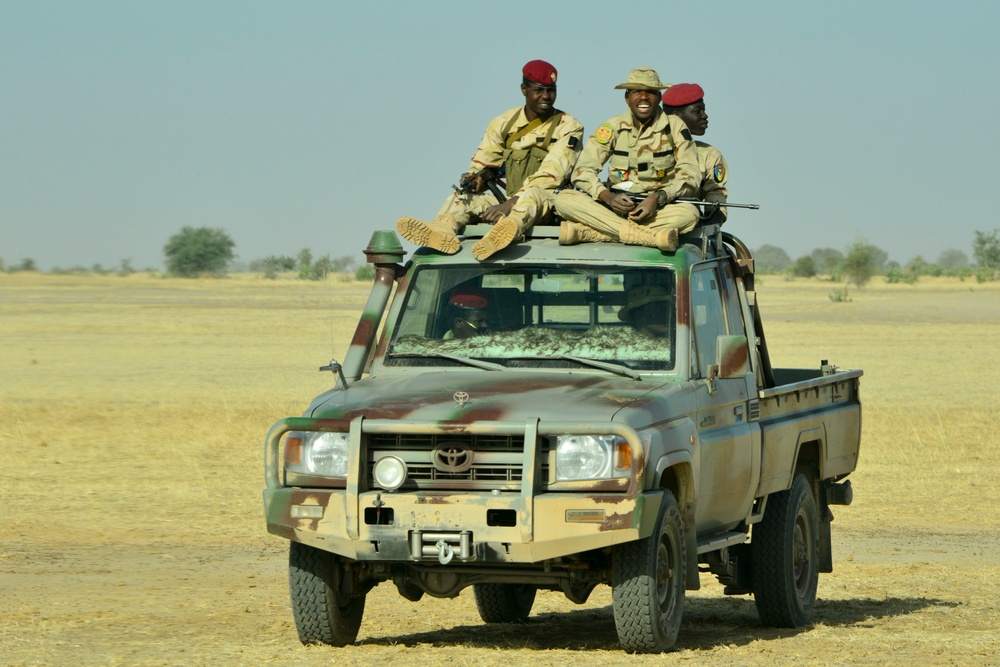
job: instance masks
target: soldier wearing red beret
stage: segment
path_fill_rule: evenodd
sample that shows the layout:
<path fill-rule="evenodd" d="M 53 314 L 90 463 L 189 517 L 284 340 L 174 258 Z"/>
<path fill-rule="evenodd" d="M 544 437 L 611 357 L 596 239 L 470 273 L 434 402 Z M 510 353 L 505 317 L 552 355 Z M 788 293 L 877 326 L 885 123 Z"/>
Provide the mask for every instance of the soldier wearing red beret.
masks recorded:
<path fill-rule="evenodd" d="M 708 126 L 708 119 L 704 99 L 704 91 L 698 84 L 682 83 L 671 86 L 662 94 L 662 106 L 665 113 L 678 117 L 686 124 L 693 136 L 704 136 Z M 699 162 L 702 178 L 696 198 L 705 201 L 725 203 L 728 197 L 726 185 L 728 180 L 728 166 L 720 151 L 716 148 L 702 141 L 694 141 L 698 151 Z M 725 221 L 726 208 L 719 208 L 719 213 Z"/>
<path fill-rule="evenodd" d="M 461 175 L 461 182 L 471 184 L 470 191 L 451 195 L 431 222 L 409 217 L 400 217 L 396 226 L 400 234 L 410 242 L 449 254 L 457 253 L 460 248 L 458 236 L 470 222 L 485 222 L 494 226 L 472 249 L 473 256 L 480 262 L 523 236 L 525 231 L 538 222 L 553 217 L 553 192 L 566 184 L 583 142 L 583 126 L 573 117 L 555 108 L 557 71 L 550 63 L 535 59 L 523 66 L 521 92 L 525 99 L 524 105 L 506 111 L 491 121 L 466 173 Z M 487 176 L 505 168 L 507 201 L 501 204 L 487 188 Z"/>

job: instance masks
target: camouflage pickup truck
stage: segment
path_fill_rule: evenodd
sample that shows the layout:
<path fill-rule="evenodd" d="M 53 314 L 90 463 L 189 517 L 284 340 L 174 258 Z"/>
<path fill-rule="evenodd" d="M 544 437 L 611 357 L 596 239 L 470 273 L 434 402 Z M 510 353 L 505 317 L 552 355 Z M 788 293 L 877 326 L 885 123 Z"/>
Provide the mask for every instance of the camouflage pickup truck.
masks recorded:
<path fill-rule="evenodd" d="M 538 589 L 560 591 L 572 602 L 583 603 L 598 584 L 611 585 L 617 635 L 627 651 L 658 652 L 671 649 L 678 635 L 686 591 L 700 588 L 700 571 L 716 575 L 728 594 L 751 594 L 764 624 L 794 628 L 811 620 L 819 572 L 832 572 L 831 505 L 849 505 L 853 493 L 846 478 L 857 466 L 861 423 L 858 370 L 840 370 L 822 360 L 815 369 L 772 369 L 756 304 L 752 256 L 742 242 L 711 224 L 684 238 L 676 253 L 612 243 L 559 246 L 556 229 L 535 227 L 532 238 L 503 250 L 487 262 L 474 262 L 468 246 L 489 227 L 468 227 L 460 252 L 449 256 L 420 248 L 404 266 L 402 249 L 393 232 L 376 232 L 366 253 L 376 270 L 374 285 L 343 365 L 330 362 L 335 386 L 312 401 L 304 416 L 279 420 L 265 440 L 267 530 L 290 541 L 289 578 L 293 613 L 301 642 L 342 646 L 357 640 L 368 590 L 390 580 L 405 599 L 452 598 L 471 585 L 480 615 L 486 623 L 525 622 Z"/>

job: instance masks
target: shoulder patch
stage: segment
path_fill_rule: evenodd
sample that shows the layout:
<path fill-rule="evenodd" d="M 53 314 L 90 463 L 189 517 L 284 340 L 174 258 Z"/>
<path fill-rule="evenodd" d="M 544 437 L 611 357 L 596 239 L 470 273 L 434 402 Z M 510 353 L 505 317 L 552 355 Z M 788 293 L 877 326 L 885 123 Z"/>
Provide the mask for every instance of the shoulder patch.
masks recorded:
<path fill-rule="evenodd" d="M 715 166 L 713 170 L 713 177 L 716 183 L 721 183 L 726 177 L 726 171 L 725 166 L 720 160 Z"/>
<path fill-rule="evenodd" d="M 593 136 L 596 141 L 601 144 L 608 144 L 613 135 L 613 129 L 611 125 L 607 123 L 604 123 L 597 128 Z"/>

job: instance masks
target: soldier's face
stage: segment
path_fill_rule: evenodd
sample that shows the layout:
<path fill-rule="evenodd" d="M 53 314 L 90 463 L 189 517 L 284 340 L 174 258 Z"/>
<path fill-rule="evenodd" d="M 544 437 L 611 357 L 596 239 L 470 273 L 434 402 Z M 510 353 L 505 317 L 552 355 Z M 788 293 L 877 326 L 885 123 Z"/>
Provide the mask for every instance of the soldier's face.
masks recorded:
<path fill-rule="evenodd" d="M 641 123 L 644 123 L 653 118 L 659 110 L 660 94 L 658 91 L 635 90 L 627 90 L 625 94 L 625 99 L 635 119 Z"/>
<path fill-rule="evenodd" d="M 549 115 L 553 111 L 556 98 L 556 85 L 546 86 L 534 83 L 521 84 L 521 89 L 525 99 L 525 105 L 529 116 L 537 116 L 544 117 Z"/>
<path fill-rule="evenodd" d="M 704 102 L 703 100 L 680 108 L 673 113 L 683 120 L 692 135 L 701 136 L 705 134 L 708 126 L 708 118 Z"/>

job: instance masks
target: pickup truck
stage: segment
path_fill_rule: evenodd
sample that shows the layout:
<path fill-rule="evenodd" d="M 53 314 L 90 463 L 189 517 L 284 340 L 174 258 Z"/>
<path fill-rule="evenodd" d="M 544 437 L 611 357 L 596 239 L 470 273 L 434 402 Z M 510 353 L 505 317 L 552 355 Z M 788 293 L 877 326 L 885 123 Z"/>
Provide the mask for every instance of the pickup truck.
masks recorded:
<path fill-rule="evenodd" d="M 320 369 L 333 372 L 332 388 L 314 399 L 303 415 L 275 423 L 266 439 L 264 505 L 268 532 L 290 540 L 289 579 L 293 615 L 301 642 L 344 646 L 357 640 L 367 593 L 377 584 L 391 581 L 405 599 L 452 598 L 471 585 L 480 616 L 487 623 L 525 622 L 538 589 L 558 591 L 581 605 L 597 585 L 611 585 L 616 630 L 623 649 L 632 652 L 666 652 L 678 637 L 686 591 L 699 589 L 701 571 L 716 575 L 726 594 L 752 594 L 763 624 L 792 628 L 809 622 L 817 593 L 818 573 L 832 571 L 831 506 L 851 504 L 850 474 L 857 466 L 861 425 L 858 370 L 841 370 L 823 360 L 813 369 L 771 368 L 754 287 L 753 258 L 743 243 L 716 225 L 704 225 L 682 239 L 676 252 L 612 243 L 558 245 L 558 228 L 535 227 L 530 237 L 483 262 L 473 260 L 468 246 L 490 228 L 470 225 L 457 255 L 419 248 L 408 263 L 394 232 L 375 232 L 366 253 L 375 270 L 374 284 L 343 364 L 333 361 Z M 651 326 L 637 324 L 629 314 L 653 305 Z M 456 309 L 478 307 L 476 324 Z"/>

